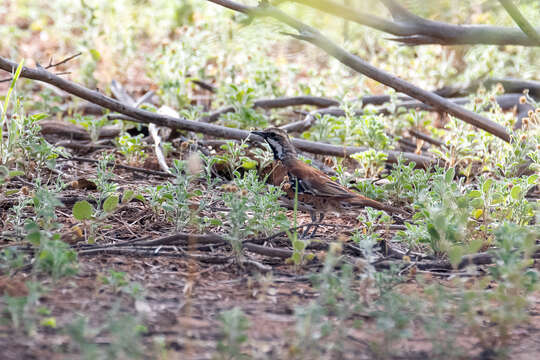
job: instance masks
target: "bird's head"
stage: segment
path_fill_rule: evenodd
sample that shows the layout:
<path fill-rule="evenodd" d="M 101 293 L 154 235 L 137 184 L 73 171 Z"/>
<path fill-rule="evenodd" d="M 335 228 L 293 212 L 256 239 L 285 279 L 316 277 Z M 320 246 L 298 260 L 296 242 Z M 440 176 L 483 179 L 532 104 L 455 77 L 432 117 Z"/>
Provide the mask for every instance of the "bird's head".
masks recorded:
<path fill-rule="evenodd" d="M 295 148 L 286 131 L 278 128 L 269 128 L 263 131 L 253 131 L 250 133 L 260 136 L 265 139 L 270 146 L 274 154 L 274 158 L 277 160 L 283 160 L 290 157 L 296 157 L 296 152 Z"/>

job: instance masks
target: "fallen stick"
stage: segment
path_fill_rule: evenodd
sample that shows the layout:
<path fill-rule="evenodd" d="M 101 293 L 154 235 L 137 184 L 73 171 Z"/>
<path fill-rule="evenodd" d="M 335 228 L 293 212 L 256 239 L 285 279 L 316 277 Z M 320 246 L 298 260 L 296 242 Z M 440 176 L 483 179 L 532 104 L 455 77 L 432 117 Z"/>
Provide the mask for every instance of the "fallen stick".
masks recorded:
<path fill-rule="evenodd" d="M 78 84 L 62 78 L 42 68 L 31 69 L 23 66 L 20 76 L 26 78 L 40 81 L 51 84 L 69 93 L 108 109 L 128 116 L 131 121 L 143 123 L 153 123 L 157 125 L 182 130 L 186 130 L 222 138 L 241 140 L 249 138 L 251 133 L 246 130 L 231 128 L 173 117 L 144 110 L 124 104 L 97 91 L 88 89 Z M 300 150 L 316 154 L 345 157 L 355 153 L 367 151 L 367 147 L 341 146 L 315 142 L 294 138 L 293 143 Z M 435 164 L 435 160 L 428 157 L 409 153 L 394 151 L 385 151 L 388 157 L 387 162 L 396 163 L 401 156 L 406 161 L 414 161 L 419 167 L 428 167 Z M 0 56 L 0 69 L 10 72 L 14 72 L 18 65 L 14 62 Z"/>

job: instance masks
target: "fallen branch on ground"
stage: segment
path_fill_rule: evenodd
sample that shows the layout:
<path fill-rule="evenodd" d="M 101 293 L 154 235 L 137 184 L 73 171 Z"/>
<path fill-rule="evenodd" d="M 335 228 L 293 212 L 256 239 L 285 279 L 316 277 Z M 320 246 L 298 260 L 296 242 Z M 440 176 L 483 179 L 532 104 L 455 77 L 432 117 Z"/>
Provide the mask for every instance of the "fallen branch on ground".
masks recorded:
<path fill-rule="evenodd" d="M 261 99 L 253 102 L 253 108 L 269 109 L 303 105 L 310 105 L 320 107 L 339 106 L 339 102 L 335 100 L 323 97 L 307 96 L 297 96 L 295 97 L 289 97 L 270 99 Z M 228 106 L 201 118 L 200 121 L 209 123 L 217 121 L 221 115 L 233 112 L 236 110 L 233 106 Z"/>
<path fill-rule="evenodd" d="M 175 129 L 192 131 L 212 136 L 230 139 L 243 140 L 249 138 L 251 134 L 249 131 L 193 121 L 155 113 L 124 104 L 97 91 L 90 90 L 80 85 L 57 76 L 42 68 L 32 69 L 24 66 L 20 76 L 26 78 L 45 82 L 53 85 L 69 93 L 113 111 L 126 115 L 133 121 L 143 123 L 153 123 L 157 125 Z M 294 138 L 293 142 L 299 150 L 317 154 L 345 157 L 352 154 L 369 150 L 363 147 L 342 146 L 313 142 Z M 387 162 L 396 163 L 401 156 L 406 161 L 414 161 L 418 166 L 428 167 L 434 164 L 434 159 L 410 153 L 404 153 L 396 151 L 387 151 Z M 18 65 L 10 60 L 0 57 L 0 69 L 10 72 L 14 72 Z"/>

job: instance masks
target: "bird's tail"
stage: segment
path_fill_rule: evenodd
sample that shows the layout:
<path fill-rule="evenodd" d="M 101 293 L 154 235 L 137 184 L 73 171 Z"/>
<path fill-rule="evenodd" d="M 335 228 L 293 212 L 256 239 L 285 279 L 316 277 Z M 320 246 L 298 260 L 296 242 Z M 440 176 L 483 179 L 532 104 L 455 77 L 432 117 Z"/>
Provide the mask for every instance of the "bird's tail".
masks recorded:
<path fill-rule="evenodd" d="M 388 205 L 366 197 L 359 195 L 354 198 L 350 200 L 351 206 L 358 207 L 369 207 L 385 211 L 392 214 L 399 214 L 407 216 L 410 214 L 402 209 Z"/>

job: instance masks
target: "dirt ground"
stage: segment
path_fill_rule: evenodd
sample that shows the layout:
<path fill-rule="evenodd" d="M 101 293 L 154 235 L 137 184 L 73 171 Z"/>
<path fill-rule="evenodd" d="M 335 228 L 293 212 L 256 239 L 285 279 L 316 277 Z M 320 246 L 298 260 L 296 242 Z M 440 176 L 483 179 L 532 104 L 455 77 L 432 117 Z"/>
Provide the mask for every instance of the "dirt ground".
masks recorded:
<path fill-rule="evenodd" d="M 153 257 L 124 254 L 79 254 L 79 274 L 55 282 L 49 278 L 22 270 L 12 277 L 4 276 L 0 278 L 0 293 L 15 295 L 26 295 L 24 282 L 31 279 L 39 281 L 47 289 L 39 299 L 39 304 L 51 310 L 50 316 L 55 317 L 59 327 L 73 321 L 77 315 L 87 315 L 91 326 L 98 328 L 106 321 L 109 311 L 118 305 L 121 313 L 132 313 L 135 308 L 144 318 L 143 322 L 147 329 L 142 341 L 146 347 L 147 358 L 152 358 L 156 346 L 152 339 L 159 335 L 165 345 L 161 352 L 163 359 L 215 359 L 217 344 L 220 338 L 219 313 L 237 306 L 241 308 L 249 319 L 249 339 L 243 352 L 257 359 L 272 359 L 295 358 L 294 349 L 295 307 L 306 305 L 318 296 L 307 275 L 321 267 L 317 259 L 298 271 L 283 259 L 268 257 L 246 251 L 245 257 L 270 268 L 268 273 L 249 267 L 241 268 L 234 264 L 229 250 L 221 245 L 186 252 L 176 248 L 176 255 L 161 256 L 159 250 Z M 59 331 L 41 326 L 32 334 L 16 331 L 9 325 L 0 323 L 0 347 L 3 359 L 62 359 L 77 358 L 67 335 Z M 131 202 L 124 205 L 106 220 L 106 224 L 100 232 L 99 245 L 124 242 L 143 237 L 157 238 L 174 232 L 170 226 L 155 219 L 147 206 L 139 202 Z M 540 342 L 537 335 L 540 330 L 540 293 L 536 293 L 531 300 L 534 305 L 530 310 L 530 320 L 514 331 L 509 359 L 537 359 L 540 355 Z M 374 341 L 374 320 L 366 316 L 362 328 L 346 328 L 347 338 L 341 358 L 370 359 L 374 356 L 369 344 Z M 145 290 L 143 296 L 136 300 L 103 284 L 101 278 L 107 275 L 110 269 L 127 273 L 129 280 L 139 282 Z M 71 215 L 72 199 L 87 198 L 93 191 L 82 189 L 70 189 L 59 195 L 69 205 L 57 209 L 58 221 L 63 224 L 63 233 L 68 233 L 77 222 Z M 428 357 L 432 346 L 419 334 L 411 340 L 402 342 L 395 358 L 408 359 L 422 359 Z M 115 181 L 124 188 L 160 183 L 165 179 L 115 168 Z M 64 175 L 73 179 L 92 178 L 94 164 L 65 161 L 62 166 Z M 348 233 L 329 226 L 321 231 L 318 242 L 314 242 L 315 252 Z M 478 352 L 476 343 L 463 335 L 456 345 L 465 347 L 471 358 L 484 359 L 492 358 L 490 354 Z M 337 217 L 329 215 L 325 222 L 329 224 L 341 224 L 342 228 L 359 224 L 353 217 Z M 407 282 L 401 285 L 403 293 L 420 292 L 419 286 L 413 274 Z M 289 241 L 286 237 L 274 239 L 263 245 L 285 247 Z M 442 276 L 430 275 L 430 282 L 446 283 L 448 274 Z M 87 246 L 82 238 L 71 239 L 71 244 L 82 249 Z M 2 222 L 6 224 L 8 205 L 3 205 Z M 301 214 L 299 223 L 309 222 L 309 215 Z M 13 244 L 2 239 L 0 248 Z M 390 230 L 384 237 L 392 236 Z"/>

